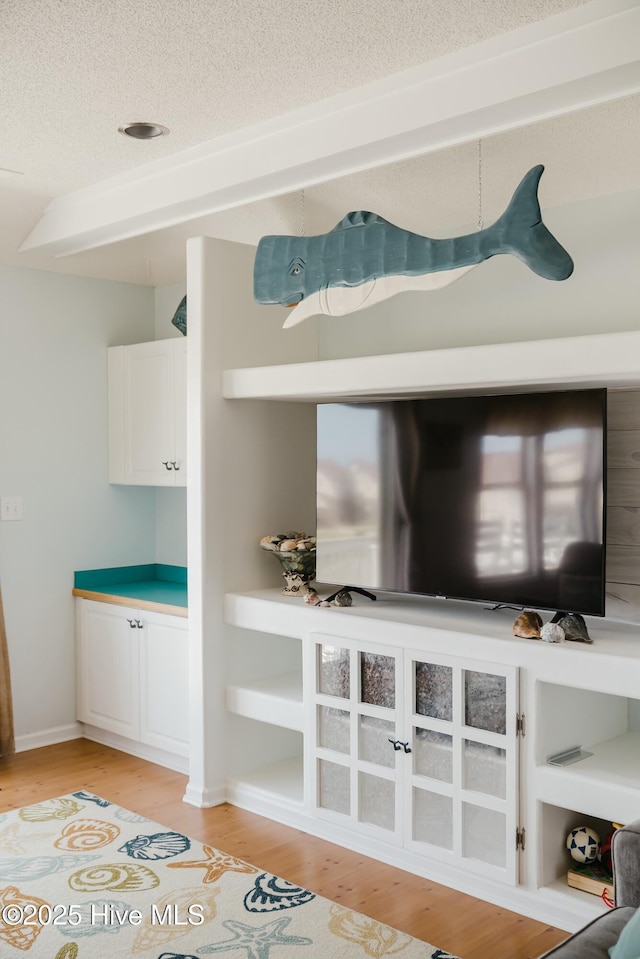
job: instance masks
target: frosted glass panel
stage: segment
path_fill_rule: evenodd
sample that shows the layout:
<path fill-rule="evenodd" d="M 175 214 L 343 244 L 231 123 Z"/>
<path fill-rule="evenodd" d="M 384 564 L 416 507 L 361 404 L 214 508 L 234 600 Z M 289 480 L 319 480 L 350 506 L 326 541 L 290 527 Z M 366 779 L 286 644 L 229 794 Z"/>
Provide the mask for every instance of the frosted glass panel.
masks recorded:
<path fill-rule="evenodd" d="M 414 773 L 450 783 L 452 782 L 452 736 L 428 730 L 415 728 L 413 749 L 414 759 Z"/>
<path fill-rule="evenodd" d="M 340 647 L 325 645 L 320 645 L 318 649 L 319 660 L 318 671 L 318 692 L 348 700 L 350 694 L 350 671 L 349 650 Z"/>
<path fill-rule="evenodd" d="M 318 706 L 318 745 L 326 748 L 348 754 L 350 750 L 350 714 L 346 711 L 330 707 Z"/>
<path fill-rule="evenodd" d="M 453 848 L 453 821 L 452 798 L 414 787 L 413 792 L 414 811 L 413 820 L 413 839 L 449 849 Z"/>
<path fill-rule="evenodd" d="M 417 714 L 447 721 L 452 721 L 452 671 L 450 667 L 436 664 L 415 662 L 415 710 Z"/>
<path fill-rule="evenodd" d="M 366 761 L 389 767 L 395 767 L 395 761 L 396 753 L 389 739 L 395 739 L 395 724 L 388 721 L 366 716 L 359 716 L 359 758 Z"/>
<path fill-rule="evenodd" d="M 395 785 L 393 781 L 386 780 L 360 772 L 359 777 L 360 821 L 370 823 L 384 829 L 393 831 L 395 827 Z"/>
<path fill-rule="evenodd" d="M 505 815 L 499 812 L 463 802 L 463 855 L 496 866 L 505 868 L 506 864 L 506 822 Z"/>
<path fill-rule="evenodd" d="M 318 765 L 319 795 L 319 807 L 350 815 L 350 773 L 347 767 L 323 760 L 319 760 Z"/>
<path fill-rule="evenodd" d="M 363 652 L 360 654 L 361 674 L 361 702 L 388 708 L 395 708 L 395 661 L 393 657 Z"/>
<path fill-rule="evenodd" d="M 465 725 L 501 734 L 506 734 L 506 677 L 482 672 L 465 670 Z"/>
<path fill-rule="evenodd" d="M 463 782 L 465 788 L 479 791 L 502 799 L 506 798 L 506 751 L 500 748 L 465 739 L 463 753 Z"/>

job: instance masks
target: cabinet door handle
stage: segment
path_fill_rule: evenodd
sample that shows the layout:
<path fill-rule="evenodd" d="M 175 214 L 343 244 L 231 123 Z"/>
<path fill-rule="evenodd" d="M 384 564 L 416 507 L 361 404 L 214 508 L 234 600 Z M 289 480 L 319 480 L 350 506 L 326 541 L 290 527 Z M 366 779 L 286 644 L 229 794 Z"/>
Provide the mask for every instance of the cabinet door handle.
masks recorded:
<path fill-rule="evenodd" d="M 166 469 L 170 471 L 174 468 L 173 467 L 170 462 L 171 461 L 162 461 L 165 466 Z"/>
<path fill-rule="evenodd" d="M 400 741 L 389 738 L 388 741 L 392 744 L 395 751 L 399 751 L 400 750 L 402 745 Z"/>
<path fill-rule="evenodd" d="M 404 749 L 405 754 L 408 754 L 412 752 L 412 750 L 408 742 L 401 742 L 400 744 Z"/>
<path fill-rule="evenodd" d="M 144 624 L 139 620 L 137 619 L 135 620 L 136 626 L 139 630 L 140 629 L 144 628 Z"/>
<path fill-rule="evenodd" d="M 127 619 L 127 621 L 132 629 L 137 628 L 136 625 L 136 621 L 135 621 L 131 619 Z"/>
<path fill-rule="evenodd" d="M 176 461 L 171 461 L 171 464 L 173 468 L 175 471 L 179 471 L 180 467 Z"/>

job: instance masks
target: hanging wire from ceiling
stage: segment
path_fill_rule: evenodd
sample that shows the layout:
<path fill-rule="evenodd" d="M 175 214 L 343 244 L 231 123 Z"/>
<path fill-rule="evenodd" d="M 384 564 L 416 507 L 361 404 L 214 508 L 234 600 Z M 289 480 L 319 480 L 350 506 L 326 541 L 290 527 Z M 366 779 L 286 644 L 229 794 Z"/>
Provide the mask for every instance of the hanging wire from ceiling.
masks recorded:
<path fill-rule="evenodd" d="M 478 215 L 477 226 L 480 231 L 484 226 L 482 203 L 482 139 L 479 138 L 477 142 L 477 171 L 478 193 Z"/>

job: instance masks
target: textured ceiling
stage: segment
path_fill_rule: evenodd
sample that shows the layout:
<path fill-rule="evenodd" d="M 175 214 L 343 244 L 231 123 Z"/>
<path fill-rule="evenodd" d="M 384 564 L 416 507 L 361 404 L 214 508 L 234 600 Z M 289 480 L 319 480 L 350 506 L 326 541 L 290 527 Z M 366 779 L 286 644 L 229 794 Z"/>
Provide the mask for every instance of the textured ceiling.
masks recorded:
<path fill-rule="evenodd" d="M 0 180 L 0 262 L 155 284 L 174 282 L 184 276 L 184 239 L 201 232 L 255 243 L 263 233 L 300 229 L 300 195 L 253 204 L 144 237 L 55 261 L 42 254 L 18 254 L 18 247 L 38 221 L 48 200 L 244 127 L 581 5 L 575 0 L 372 0 L 345 5 L 343 0 L 108 0 L 0 0 L 0 167 L 21 171 L 22 177 Z M 598 195 L 640 188 L 639 98 L 630 98 L 492 138 L 484 143 L 483 207 L 487 221 L 499 214 L 522 174 L 536 162 L 548 166 L 541 185 L 542 204 L 556 205 Z M 306 192 L 307 232 L 329 229 L 348 209 L 371 208 L 406 227 L 433 234 L 477 219 L 477 163 L 475 146 L 467 145 L 319 186 Z M 117 126 L 137 119 L 167 124 L 172 134 L 160 141 L 136 142 L 117 134 Z"/>

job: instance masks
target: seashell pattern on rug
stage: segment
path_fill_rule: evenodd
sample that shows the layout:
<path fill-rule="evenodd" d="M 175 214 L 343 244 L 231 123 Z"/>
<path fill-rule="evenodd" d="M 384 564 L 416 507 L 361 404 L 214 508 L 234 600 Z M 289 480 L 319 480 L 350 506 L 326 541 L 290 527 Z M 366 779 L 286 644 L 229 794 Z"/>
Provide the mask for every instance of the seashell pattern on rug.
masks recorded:
<path fill-rule="evenodd" d="M 151 835 L 140 835 L 122 845 L 118 851 L 126 854 L 135 859 L 156 860 L 170 858 L 186 851 L 190 848 L 190 840 L 182 834 L 175 832 L 165 832 Z"/>

